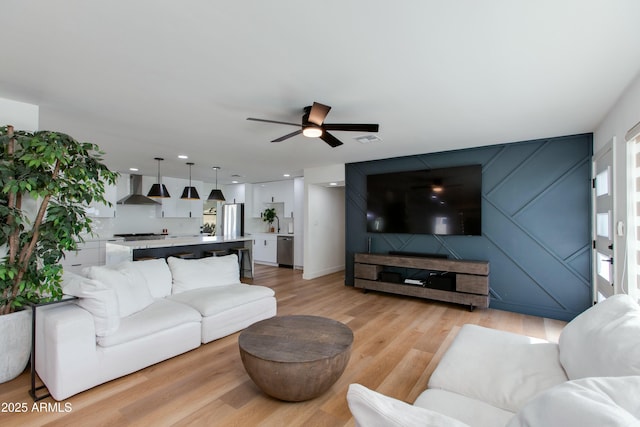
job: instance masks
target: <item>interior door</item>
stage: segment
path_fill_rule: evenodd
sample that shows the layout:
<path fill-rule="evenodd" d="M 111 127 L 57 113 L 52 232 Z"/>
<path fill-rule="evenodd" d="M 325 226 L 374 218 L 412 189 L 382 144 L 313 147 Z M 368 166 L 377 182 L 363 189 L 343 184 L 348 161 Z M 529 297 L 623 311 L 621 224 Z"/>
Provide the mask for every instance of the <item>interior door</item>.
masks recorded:
<path fill-rule="evenodd" d="M 615 207 L 614 190 L 614 141 L 612 140 L 593 157 L 593 231 L 593 276 L 594 290 L 593 301 L 597 302 L 599 298 L 608 297 L 614 294 L 614 245 L 614 211 Z"/>

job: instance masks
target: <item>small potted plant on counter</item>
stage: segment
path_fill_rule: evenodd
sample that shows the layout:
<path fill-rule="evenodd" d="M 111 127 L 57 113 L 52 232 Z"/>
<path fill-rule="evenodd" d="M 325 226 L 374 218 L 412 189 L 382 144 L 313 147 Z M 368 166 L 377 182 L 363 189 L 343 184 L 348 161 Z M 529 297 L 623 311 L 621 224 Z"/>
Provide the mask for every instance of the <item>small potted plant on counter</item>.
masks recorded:
<path fill-rule="evenodd" d="M 274 230 L 273 223 L 276 217 L 276 213 L 275 208 L 266 208 L 261 214 L 263 221 L 269 223 L 269 232 L 274 232 Z"/>

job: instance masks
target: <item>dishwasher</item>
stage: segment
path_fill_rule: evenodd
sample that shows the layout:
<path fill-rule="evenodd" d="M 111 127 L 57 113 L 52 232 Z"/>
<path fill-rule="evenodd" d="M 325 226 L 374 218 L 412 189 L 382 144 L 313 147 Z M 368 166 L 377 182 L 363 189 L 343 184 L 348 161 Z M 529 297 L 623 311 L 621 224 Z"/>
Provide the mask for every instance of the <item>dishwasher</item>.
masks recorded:
<path fill-rule="evenodd" d="M 279 267 L 288 267 L 293 268 L 293 252 L 294 236 L 277 236 L 277 262 Z"/>

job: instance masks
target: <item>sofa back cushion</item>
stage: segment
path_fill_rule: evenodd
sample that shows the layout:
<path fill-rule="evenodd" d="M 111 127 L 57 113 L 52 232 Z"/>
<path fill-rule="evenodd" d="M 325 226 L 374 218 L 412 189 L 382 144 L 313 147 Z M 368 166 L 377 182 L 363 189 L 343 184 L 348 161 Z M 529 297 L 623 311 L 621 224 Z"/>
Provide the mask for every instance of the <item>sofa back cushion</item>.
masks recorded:
<path fill-rule="evenodd" d="M 154 298 L 162 298 L 171 294 L 172 284 L 172 275 L 167 263 L 164 259 L 155 259 L 151 260 L 136 261 L 131 264 L 131 267 L 139 271 L 145 279 L 151 295 Z"/>
<path fill-rule="evenodd" d="M 167 260 L 173 279 L 173 285 L 172 292 L 176 294 L 194 289 L 218 286 L 223 286 L 240 283 L 238 261 L 237 255 L 233 254 L 220 257 L 212 257 L 197 259 L 182 259 L 173 257 L 169 257 Z"/>
<path fill-rule="evenodd" d="M 624 294 L 612 296 L 590 308 L 578 316 L 565 326 L 559 339 L 560 361 L 570 379 L 589 377 L 640 375 L 640 307 L 632 298 Z"/>
<path fill-rule="evenodd" d="M 145 278 L 139 270 L 133 266 L 134 262 L 124 262 L 119 264 L 106 266 L 96 266 L 88 267 L 85 271 L 86 275 L 91 279 L 100 281 L 107 287 L 111 289 L 115 292 L 118 303 L 118 309 L 120 317 L 126 317 L 145 308 L 154 302 Z"/>
<path fill-rule="evenodd" d="M 62 288 L 64 294 L 75 296 L 79 298 L 76 303 L 87 311 L 93 316 L 95 327 L 95 332 L 98 337 L 105 337 L 111 335 L 118 329 L 120 321 L 117 299 L 114 290 L 106 286 L 100 281 L 94 280 L 69 272 L 65 271 L 63 275 Z"/>
<path fill-rule="evenodd" d="M 640 406 L 637 399 L 640 394 L 640 376 L 630 376 L 626 377 L 610 377 L 586 378 L 567 382 L 552 388 L 539 395 L 527 403 L 508 423 L 507 427 L 549 426 L 611 427 L 620 426 L 636 426 L 640 424 Z"/>

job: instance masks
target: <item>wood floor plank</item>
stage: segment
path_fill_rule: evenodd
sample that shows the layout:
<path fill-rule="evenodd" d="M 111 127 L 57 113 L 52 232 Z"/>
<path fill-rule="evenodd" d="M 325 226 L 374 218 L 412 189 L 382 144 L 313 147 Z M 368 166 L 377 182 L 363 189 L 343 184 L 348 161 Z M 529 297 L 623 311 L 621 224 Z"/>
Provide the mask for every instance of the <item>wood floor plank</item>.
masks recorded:
<path fill-rule="evenodd" d="M 69 404 L 70 412 L 52 410 L 57 403 L 50 398 L 41 402 L 50 409 L 38 412 L 31 410 L 33 403 L 28 394 L 29 376 L 27 371 L 14 380 L 0 385 L 0 402 L 25 403 L 29 409 L 26 413 L 0 413 L 0 426 L 61 426 L 65 425 L 104 426 L 116 425 L 123 426 L 151 425 L 160 426 L 322 426 L 351 427 L 355 425 L 346 402 L 348 385 L 356 382 L 411 403 L 423 391 L 433 370 L 461 326 L 470 323 L 526 334 L 555 341 L 560 335 L 564 322 L 489 309 L 470 312 L 467 307 L 375 292 L 367 292 L 344 285 L 344 273 L 340 272 L 310 280 L 303 280 L 300 270 L 257 266 L 254 279 L 247 282 L 268 286 L 275 291 L 278 302 L 278 315 L 302 314 L 326 316 L 347 324 L 354 333 L 354 341 L 350 360 L 344 373 L 326 393 L 311 401 L 294 403 L 278 401 L 263 394 L 249 378 L 241 363 L 237 346 L 238 333 L 202 346 L 197 349 L 79 394 L 58 405 Z"/>

